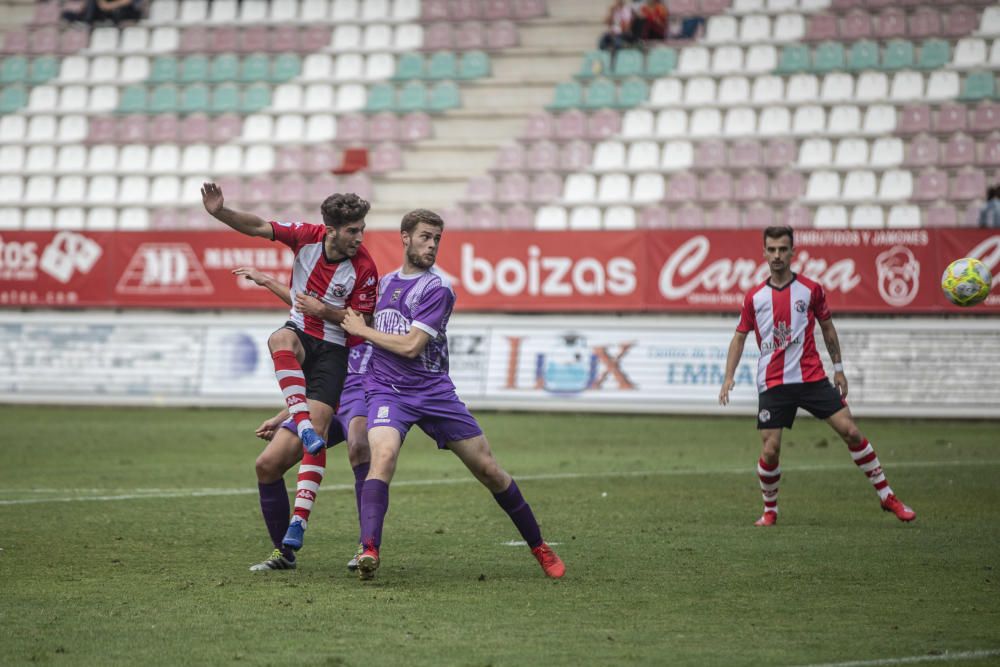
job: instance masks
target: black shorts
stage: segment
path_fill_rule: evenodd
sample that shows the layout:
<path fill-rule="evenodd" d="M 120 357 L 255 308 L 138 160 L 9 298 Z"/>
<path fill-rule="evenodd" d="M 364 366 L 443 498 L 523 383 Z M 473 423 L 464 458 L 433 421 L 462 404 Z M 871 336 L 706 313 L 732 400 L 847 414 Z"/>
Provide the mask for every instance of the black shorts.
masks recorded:
<path fill-rule="evenodd" d="M 798 407 L 802 407 L 817 418 L 826 419 L 845 407 L 846 402 L 835 387 L 825 379 L 815 382 L 783 384 L 767 390 L 759 394 L 757 425 L 758 429 L 792 428 Z"/>
<path fill-rule="evenodd" d="M 346 346 L 319 339 L 300 330 L 293 321 L 287 321 L 283 328 L 294 331 L 305 351 L 302 368 L 306 381 L 306 398 L 326 403 L 335 410 L 338 408 L 343 387 L 347 375 L 348 359 Z"/>

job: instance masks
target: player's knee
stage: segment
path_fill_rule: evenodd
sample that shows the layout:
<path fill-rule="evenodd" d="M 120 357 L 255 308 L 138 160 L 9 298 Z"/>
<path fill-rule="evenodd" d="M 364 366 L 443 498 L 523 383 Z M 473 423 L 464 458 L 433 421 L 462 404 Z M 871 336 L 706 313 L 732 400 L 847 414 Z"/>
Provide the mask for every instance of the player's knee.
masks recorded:
<path fill-rule="evenodd" d="M 255 468 L 258 481 L 266 483 L 272 482 L 280 478 L 284 471 L 280 470 L 276 460 L 272 457 L 264 453 L 257 457 L 255 464 Z"/>
<path fill-rule="evenodd" d="M 370 462 L 371 458 L 371 451 L 368 443 L 367 438 L 361 438 L 357 440 L 351 439 L 348 440 L 348 459 L 352 467 Z"/>
<path fill-rule="evenodd" d="M 291 349 L 296 336 L 290 331 L 286 329 L 281 329 L 274 332 L 269 336 L 268 341 L 269 352 L 273 352 L 280 350 L 284 350 Z"/>
<path fill-rule="evenodd" d="M 846 443 L 853 446 L 860 445 L 864 439 L 864 437 L 856 426 L 852 424 L 842 435 L 842 436 Z"/>

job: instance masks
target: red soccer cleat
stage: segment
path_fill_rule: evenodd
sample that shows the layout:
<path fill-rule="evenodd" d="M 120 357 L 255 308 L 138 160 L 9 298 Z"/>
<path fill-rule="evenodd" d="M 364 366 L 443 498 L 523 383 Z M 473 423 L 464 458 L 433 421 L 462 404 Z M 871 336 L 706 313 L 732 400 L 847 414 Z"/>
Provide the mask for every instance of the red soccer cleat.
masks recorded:
<path fill-rule="evenodd" d="M 565 565 L 556 553 L 544 542 L 540 545 L 532 549 L 532 553 L 538 561 L 546 575 L 552 578 L 561 578 L 565 573 Z"/>
<path fill-rule="evenodd" d="M 759 527 L 764 526 L 772 526 L 776 524 L 777 520 L 777 513 L 770 511 L 765 511 L 759 519 L 755 521 L 754 525 Z"/>
<path fill-rule="evenodd" d="M 912 521 L 916 516 L 915 512 L 901 501 L 895 495 L 891 494 L 881 501 L 881 506 L 884 511 L 891 512 L 901 521 L 906 522 Z"/>
<path fill-rule="evenodd" d="M 373 546 L 367 546 L 357 558 L 357 571 L 360 580 L 369 580 L 373 579 L 380 564 L 379 551 Z"/>

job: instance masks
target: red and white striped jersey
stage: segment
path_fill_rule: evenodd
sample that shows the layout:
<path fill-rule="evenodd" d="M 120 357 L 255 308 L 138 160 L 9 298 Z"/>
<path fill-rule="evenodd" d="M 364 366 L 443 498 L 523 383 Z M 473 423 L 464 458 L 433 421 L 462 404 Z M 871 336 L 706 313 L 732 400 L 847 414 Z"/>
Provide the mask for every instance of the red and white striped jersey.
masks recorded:
<path fill-rule="evenodd" d="M 378 275 L 374 260 L 362 244 L 354 258 L 332 261 L 327 259 L 324 250 L 325 226 L 306 223 L 288 223 L 271 221 L 274 239 L 289 246 L 295 253 L 290 287 L 293 304 L 296 295 L 302 293 L 315 297 L 332 308 L 343 309 L 349 306 L 357 312 L 372 314 L 377 300 Z M 339 325 L 298 312 L 292 306 L 289 317 L 302 331 L 314 337 L 341 345 L 345 345 L 345 333 Z"/>
<path fill-rule="evenodd" d="M 793 281 L 780 289 L 772 287 L 767 280 L 745 295 L 737 331 L 744 333 L 755 332 L 760 353 L 756 383 L 759 392 L 784 384 L 820 381 L 826 377 L 816 346 L 814 332 L 816 321 L 824 321 L 832 317 L 821 284 L 793 273 Z"/>

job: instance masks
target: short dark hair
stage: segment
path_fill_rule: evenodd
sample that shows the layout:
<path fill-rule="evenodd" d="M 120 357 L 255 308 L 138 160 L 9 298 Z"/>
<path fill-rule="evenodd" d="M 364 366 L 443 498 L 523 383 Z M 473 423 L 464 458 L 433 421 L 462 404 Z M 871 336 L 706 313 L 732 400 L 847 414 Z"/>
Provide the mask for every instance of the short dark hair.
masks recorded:
<path fill-rule="evenodd" d="M 763 236 L 765 245 L 768 238 L 776 239 L 784 236 L 788 236 L 793 247 L 794 247 L 794 230 L 789 226 L 770 226 L 764 229 Z"/>
<path fill-rule="evenodd" d="M 323 221 L 326 226 L 338 228 L 346 224 L 356 222 L 364 219 L 370 209 L 370 203 L 353 193 L 340 194 L 336 193 L 326 198 L 320 207 Z"/>
<path fill-rule="evenodd" d="M 404 215 L 402 219 L 400 228 L 401 232 L 411 234 L 416 227 L 421 223 L 423 223 L 444 229 L 444 221 L 438 214 L 426 209 L 415 209 Z"/>

